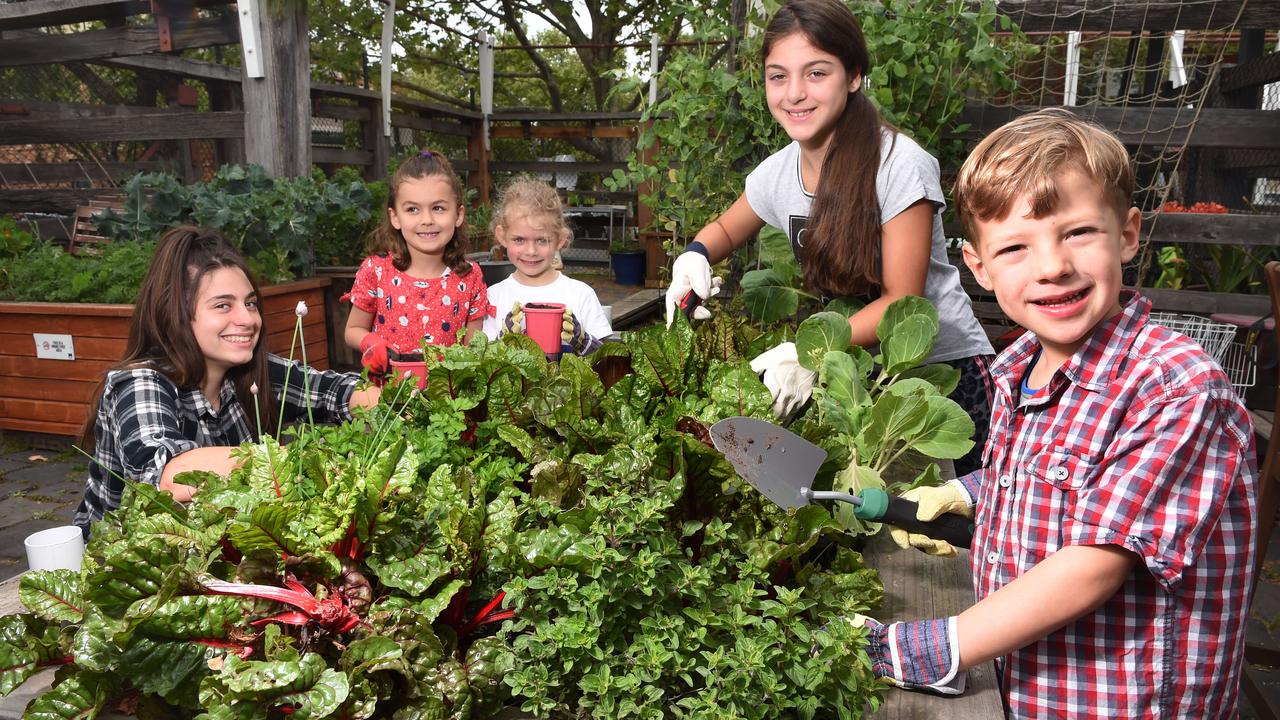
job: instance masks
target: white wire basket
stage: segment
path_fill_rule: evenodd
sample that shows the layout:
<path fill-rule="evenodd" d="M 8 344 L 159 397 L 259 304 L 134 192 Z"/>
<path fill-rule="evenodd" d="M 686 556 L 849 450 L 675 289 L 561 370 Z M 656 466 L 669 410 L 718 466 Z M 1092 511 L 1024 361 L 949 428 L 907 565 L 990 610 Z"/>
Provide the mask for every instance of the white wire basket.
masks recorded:
<path fill-rule="evenodd" d="M 1200 344 L 1205 350 L 1221 363 L 1234 340 L 1238 329 L 1236 325 L 1216 321 L 1199 316 L 1165 312 L 1152 312 L 1149 321 L 1181 333 Z"/>
<path fill-rule="evenodd" d="M 1240 393 L 1256 384 L 1257 362 L 1257 344 L 1230 343 L 1223 358 L 1218 358 L 1220 364 L 1234 388 Z"/>
<path fill-rule="evenodd" d="M 1150 316 L 1150 321 L 1181 333 L 1198 343 L 1217 360 L 1238 393 L 1256 385 L 1257 361 L 1257 346 L 1253 343 L 1239 343 L 1234 341 L 1238 330 L 1236 325 L 1198 316 L 1164 312 L 1152 312 Z"/>

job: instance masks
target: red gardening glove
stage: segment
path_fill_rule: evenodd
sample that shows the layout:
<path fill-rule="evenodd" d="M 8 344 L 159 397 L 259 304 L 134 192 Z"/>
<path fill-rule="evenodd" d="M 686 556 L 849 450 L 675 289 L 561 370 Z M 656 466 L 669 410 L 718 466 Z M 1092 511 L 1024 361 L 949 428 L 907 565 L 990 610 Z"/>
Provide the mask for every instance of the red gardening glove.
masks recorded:
<path fill-rule="evenodd" d="M 370 375 L 382 375 L 386 373 L 389 367 L 388 346 L 385 340 L 375 332 L 370 332 L 362 339 L 360 347 L 362 355 L 361 359 L 364 367 L 368 370 Z"/>

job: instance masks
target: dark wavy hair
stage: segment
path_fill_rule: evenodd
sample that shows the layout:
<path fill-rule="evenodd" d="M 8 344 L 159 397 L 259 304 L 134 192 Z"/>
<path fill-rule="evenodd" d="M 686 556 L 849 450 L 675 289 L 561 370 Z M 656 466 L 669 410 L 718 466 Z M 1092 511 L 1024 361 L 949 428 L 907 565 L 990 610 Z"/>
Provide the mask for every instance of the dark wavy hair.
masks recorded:
<path fill-rule="evenodd" d="M 829 297 L 861 295 L 881 283 L 881 224 L 876 182 L 884 130 L 896 131 L 882 120 L 876 108 L 861 89 L 848 94 L 846 106 L 832 131 L 819 182 L 806 224 L 806 236 L 801 259 L 807 287 Z M 838 0 L 790 0 L 775 13 L 766 27 L 761 53 L 762 65 L 776 43 L 795 33 L 801 33 L 816 47 L 838 58 L 850 77 L 866 77 L 872 66 L 860 24 L 847 6 Z"/>
<path fill-rule="evenodd" d="M 444 178 L 452 189 L 459 207 L 463 205 L 463 188 L 448 159 L 441 153 L 425 150 L 402 162 L 389 181 L 386 204 L 387 212 L 378 228 L 371 233 L 368 243 L 369 253 L 389 253 L 395 267 L 401 271 L 407 270 L 410 263 L 409 249 L 401 231 L 396 229 L 390 222 L 390 212 L 394 210 L 400 185 L 407 179 L 419 179 L 436 176 Z M 465 222 L 454 230 L 454 234 L 444 249 L 443 260 L 454 275 L 466 275 L 472 266 L 465 257 L 470 247 Z"/>
<path fill-rule="evenodd" d="M 161 237 L 137 297 L 124 356 L 111 370 L 150 368 L 162 373 L 183 391 L 199 388 L 206 376 L 206 361 L 192 330 L 196 298 L 203 278 L 214 270 L 234 267 L 245 273 L 256 295 L 261 299 L 260 286 L 239 251 L 225 238 L 215 231 L 185 225 L 168 231 Z M 259 330 L 251 361 L 227 371 L 241 405 L 247 409 L 253 407 L 252 385 L 257 383 L 259 408 L 266 428 L 273 427 L 276 409 L 269 376 L 266 343 L 266 330 L 264 325 Z M 81 431 L 81 442 L 88 453 L 94 448 L 97 414 L 106 382 L 105 374 L 99 385 L 94 403 Z M 249 425 L 260 439 L 264 428 L 257 427 L 257 413 L 249 413 Z"/>

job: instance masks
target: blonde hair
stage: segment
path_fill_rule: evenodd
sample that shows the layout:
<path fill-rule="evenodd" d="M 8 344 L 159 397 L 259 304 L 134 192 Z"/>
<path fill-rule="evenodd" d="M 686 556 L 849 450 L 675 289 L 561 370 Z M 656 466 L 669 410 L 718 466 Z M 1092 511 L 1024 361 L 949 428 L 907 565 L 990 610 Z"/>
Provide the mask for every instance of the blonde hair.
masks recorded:
<path fill-rule="evenodd" d="M 490 231 L 495 232 L 498 226 L 508 227 L 513 220 L 519 217 L 544 216 L 550 219 L 551 230 L 556 234 L 565 238 L 566 246 L 572 241 L 572 233 L 565 218 L 563 204 L 556 190 L 545 182 L 537 180 L 529 176 L 519 176 L 507 184 L 500 193 L 490 223 Z"/>
<path fill-rule="evenodd" d="M 1056 190 L 1056 179 L 1069 169 L 1081 171 L 1102 186 L 1104 196 L 1122 220 L 1126 216 L 1132 202 L 1135 180 L 1128 152 L 1116 136 L 1097 124 L 1062 109 L 1046 109 L 1020 117 L 1000 127 L 982 140 L 961 166 L 954 188 L 954 197 L 959 217 L 968 241 L 977 242 L 976 222 L 1006 218 L 1017 198 L 1025 193 L 1029 195 L 1033 219 L 1054 212 L 1059 200 Z"/>

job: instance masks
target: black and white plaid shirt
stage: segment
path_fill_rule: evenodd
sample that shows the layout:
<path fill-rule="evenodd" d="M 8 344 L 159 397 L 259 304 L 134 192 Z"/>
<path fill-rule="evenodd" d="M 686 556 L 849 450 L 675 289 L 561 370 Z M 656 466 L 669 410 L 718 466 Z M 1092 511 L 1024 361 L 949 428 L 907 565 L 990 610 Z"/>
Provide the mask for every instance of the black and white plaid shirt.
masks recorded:
<path fill-rule="evenodd" d="M 74 522 L 88 535 L 88 525 L 119 505 L 124 485 L 120 477 L 157 486 L 164 468 L 171 458 L 193 449 L 214 446 L 236 446 L 253 439 L 248 414 L 254 410 L 243 408 L 229 379 L 223 381 L 220 391 L 220 410 L 215 411 L 200 389 L 180 390 L 167 376 L 152 368 L 140 368 L 109 372 L 96 418 L 94 463 L 90 464 L 84 499 L 76 510 Z M 317 423 L 350 419 L 349 401 L 359 375 L 309 369 L 294 361 L 288 375 L 288 388 L 280 399 L 290 361 L 269 354 L 269 369 L 272 388 L 285 423 L 306 417 L 308 400 Z M 309 395 L 304 385 L 304 374 L 309 374 Z"/>

